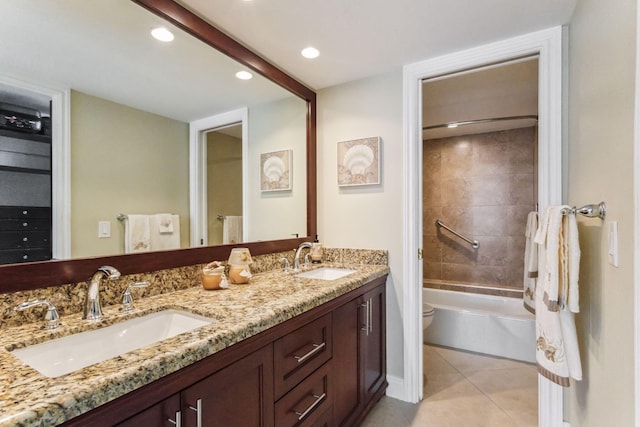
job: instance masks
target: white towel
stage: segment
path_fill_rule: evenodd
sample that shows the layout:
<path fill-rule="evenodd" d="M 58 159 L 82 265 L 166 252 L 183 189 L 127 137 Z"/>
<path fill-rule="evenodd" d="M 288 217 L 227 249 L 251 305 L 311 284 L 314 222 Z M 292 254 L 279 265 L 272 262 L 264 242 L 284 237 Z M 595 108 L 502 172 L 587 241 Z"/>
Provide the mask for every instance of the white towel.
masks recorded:
<path fill-rule="evenodd" d="M 156 214 L 156 220 L 158 224 L 158 230 L 160 234 L 169 233 L 174 233 L 173 214 Z"/>
<path fill-rule="evenodd" d="M 150 236 L 151 250 L 155 251 L 160 250 L 180 249 L 180 228 L 179 215 L 170 215 L 171 221 L 171 227 L 174 231 L 170 233 L 165 233 L 160 231 L 161 229 L 159 221 L 162 217 L 162 215 L 152 215 L 149 220 L 151 229 Z"/>
<path fill-rule="evenodd" d="M 563 215 L 562 210 L 571 208 L 567 206 L 550 206 L 546 211 L 540 222 L 535 240 L 539 245 L 539 276 L 536 295 L 536 359 L 539 372 L 552 381 L 563 386 L 569 386 L 570 378 L 582 380 L 582 371 L 577 336 L 573 314 L 579 312 L 578 299 L 578 285 L 580 253 L 576 218 L 574 213 Z"/>
<path fill-rule="evenodd" d="M 130 253 L 145 252 L 151 250 L 150 234 L 149 215 L 128 215 L 125 224 L 125 253 Z"/>
<path fill-rule="evenodd" d="M 223 223 L 223 244 L 242 243 L 243 239 L 243 231 L 242 216 L 226 216 Z"/>
<path fill-rule="evenodd" d="M 528 213 L 525 235 L 526 239 L 524 261 L 524 266 L 523 285 L 524 289 L 523 296 L 523 303 L 525 308 L 535 315 L 535 296 L 538 273 L 538 250 L 537 245 L 534 241 L 538 225 L 538 215 L 536 211 Z"/>

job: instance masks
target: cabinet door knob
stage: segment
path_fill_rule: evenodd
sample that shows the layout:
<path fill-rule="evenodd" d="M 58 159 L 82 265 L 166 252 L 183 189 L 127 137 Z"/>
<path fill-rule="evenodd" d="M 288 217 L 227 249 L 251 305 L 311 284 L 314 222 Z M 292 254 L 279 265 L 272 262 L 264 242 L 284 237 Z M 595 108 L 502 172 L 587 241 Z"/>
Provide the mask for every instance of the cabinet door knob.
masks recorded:
<path fill-rule="evenodd" d="M 175 415 L 175 420 L 171 419 L 168 419 L 169 422 L 177 427 L 181 427 L 181 411 L 177 411 Z"/>

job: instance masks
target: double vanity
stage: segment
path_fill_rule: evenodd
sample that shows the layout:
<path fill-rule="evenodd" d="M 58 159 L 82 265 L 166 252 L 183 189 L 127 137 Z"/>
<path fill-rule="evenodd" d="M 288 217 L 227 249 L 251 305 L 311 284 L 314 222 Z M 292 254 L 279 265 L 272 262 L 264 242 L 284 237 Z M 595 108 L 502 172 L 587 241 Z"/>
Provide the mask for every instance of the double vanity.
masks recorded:
<path fill-rule="evenodd" d="M 41 329 L 40 322 L 5 328 L 0 349 L 1 382 L 4 390 L 0 396 L 0 426 L 27 425 L 174 425 L 189 426 L 212 425 L 237 426 L 356 425 L 384 393 L 386 386 L 385 333 L 385 282 L 389 270 L 386 265 L 364 264 L 332 264 L 300 274 L 286 273 L 279 269 L 256 274 L 248 285 L 232 285 L 227 290 L 207 291 L 195 283 L 187 288 L 136 299 L 134 294 L 133 310 L 125 311 L 117 304 L 103 307 L 103 318 L 97 321 L 84 320 L 81 313 L 60 316 L 60 327 L 50 330 Z"/>

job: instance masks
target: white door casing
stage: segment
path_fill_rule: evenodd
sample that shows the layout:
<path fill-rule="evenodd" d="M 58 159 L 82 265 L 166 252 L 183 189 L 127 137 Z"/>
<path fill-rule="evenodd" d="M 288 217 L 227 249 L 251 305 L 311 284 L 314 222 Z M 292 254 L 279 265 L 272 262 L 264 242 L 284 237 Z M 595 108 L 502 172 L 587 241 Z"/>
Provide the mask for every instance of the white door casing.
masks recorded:
<path fill-rule="evenodd" d="M 556 27 L 532 33 L 407 65 L 403 70 L 403 164 L 404 170 L 403 191 L 404 197 L 403 210 L 403 275 L 404 355 L 404 396 L 396 396 L 406 401 L 416 403 L 422 398 L 422 293 L 422 266 L 418 256 L 422 240 L 422 165 L 421 82 L 425 79 L 533 55 L 538 55 L 539 60 L 538 155 L 538 201 L 540 210 L 549 205 L 562 203 L 562 36 L 562 27 Z M 538 375 L 539 425 L 543 427 L 563 426 L 563 388 Z"/>
<path fill-rule="evenodd" d="M 248 130 L 248 108 L 243 108 L 194 121 L 189 123 L 190 141 L 189 159 L 190 165 L 190 241 L 191 247 L 208 246 L 207 205 L 207 165 L 206 132 L 218 128 L 237 123 L 242 123 L 242 168 L 243 179 L 242 186 L 243 234 L 243 241 L 247 241 L 248 229 L 247 215 L 248 207 L 248 143 L 249 139 Z"/>

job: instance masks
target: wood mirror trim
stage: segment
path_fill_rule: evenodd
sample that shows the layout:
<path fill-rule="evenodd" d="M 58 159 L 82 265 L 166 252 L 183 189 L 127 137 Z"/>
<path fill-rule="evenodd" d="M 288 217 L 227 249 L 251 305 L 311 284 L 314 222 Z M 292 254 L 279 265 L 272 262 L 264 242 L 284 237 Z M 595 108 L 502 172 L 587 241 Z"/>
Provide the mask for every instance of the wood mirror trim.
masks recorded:
<path fill-rule="evenodd" d="M 248 247 L 253 255 L 257 255 L 290 250 L 309 238 L 289 239 L 207 247 L 111 256 L 15 264 L 0 266 L 0 293 L 5 293 L 36 289 L 51 286 L 86 281 L 101 265 L 113 265 L 124 275 L 172 268 L 209 262 L 215 260 L 226 260 L 232 247 Z M 171 0 L 131 0 L 176 25 L 195 37 L 248 67 L 305 100 L 308 106 L 307 117 L 307 230 L 310 237 L 317 233 L 316 172 L 316 93 L 304 85 L 188 10 Z"/>

